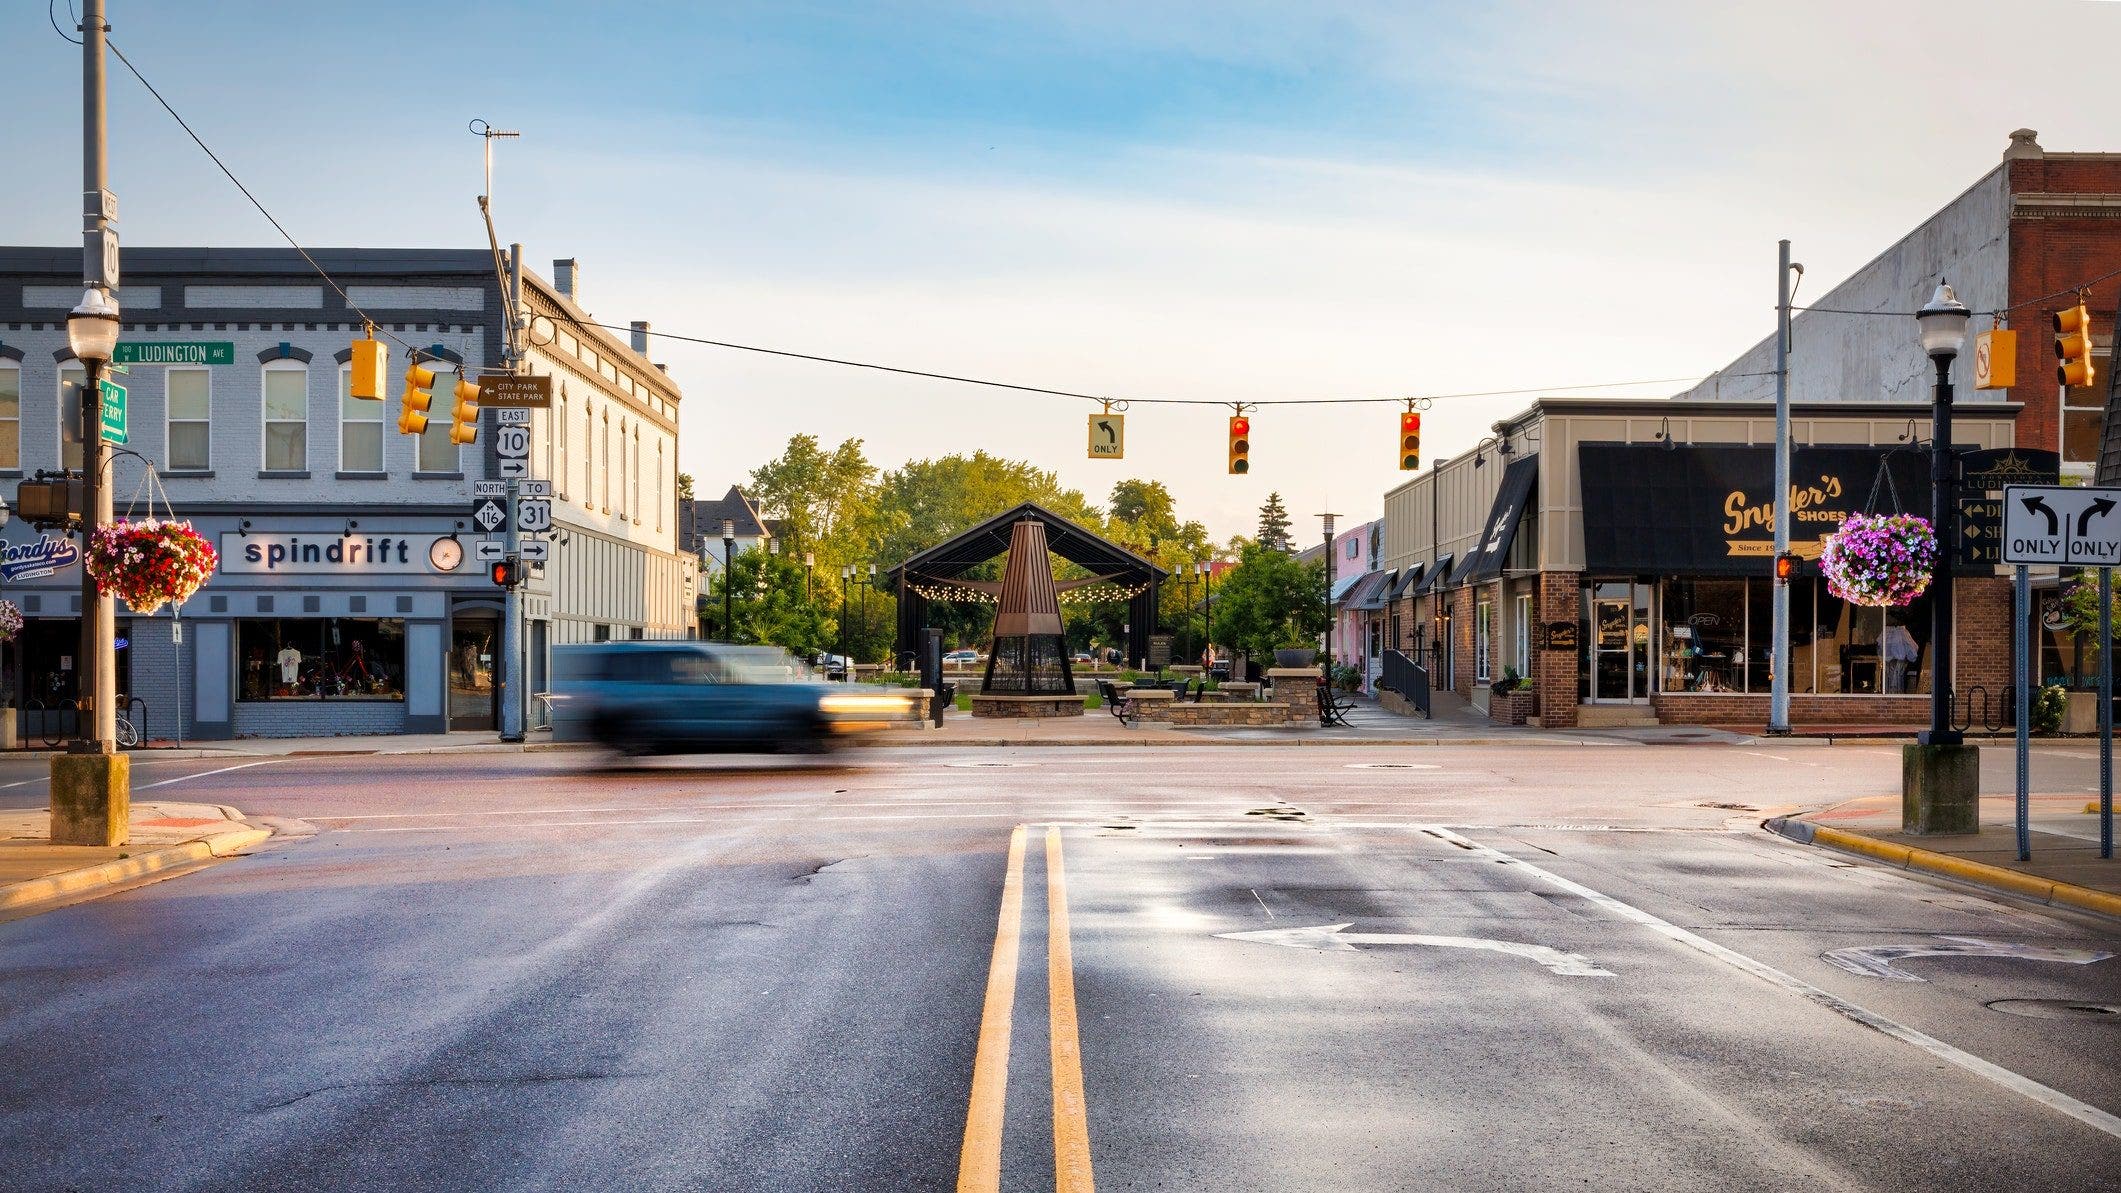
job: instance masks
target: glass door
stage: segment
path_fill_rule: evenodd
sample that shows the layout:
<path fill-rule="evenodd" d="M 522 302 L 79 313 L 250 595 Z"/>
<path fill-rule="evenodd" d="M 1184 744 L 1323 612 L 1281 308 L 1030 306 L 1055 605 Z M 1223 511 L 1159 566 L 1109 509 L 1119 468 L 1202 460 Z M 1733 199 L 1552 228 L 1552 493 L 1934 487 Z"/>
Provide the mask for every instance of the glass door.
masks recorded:
<path fill-rule="evenodd" d="M 1645 703 L 1652 691 L 1650 670 L 1651 616 L 1649 585 L 1610 582 L 1593 585 L 1589 595 L 1590 665 L 1589 699 L 1595 703 Z"/>
<path fill-rule="evenodd" d="M 492 729 L 496 727 L 496 691 L 494 679 L 494 661 L 498 653 L 499 637 L 499 619 L 491 613 L 469 613 L 460 610 L 454 615 L 449 663 L 449 729 L 454 730 Z"/>

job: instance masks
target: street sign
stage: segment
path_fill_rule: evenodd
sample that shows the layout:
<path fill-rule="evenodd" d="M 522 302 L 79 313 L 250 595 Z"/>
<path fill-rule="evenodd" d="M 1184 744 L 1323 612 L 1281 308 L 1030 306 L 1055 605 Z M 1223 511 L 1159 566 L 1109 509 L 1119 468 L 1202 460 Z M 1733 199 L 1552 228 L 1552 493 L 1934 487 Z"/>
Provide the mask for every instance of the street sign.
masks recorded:
<path fill-rule="evenodd" d="M 1119 414 L 1102 413 L 1088 415 L 1088 457 L 1092 459 L 1124 459 L 1124 416 Z"/>
<path fill-rule="evenodd" d="M 550 551 L 550 542 L 541 539 L 523 540 L 520 546 L 520 553 L 523 560 L 530 562 L 544 562 L 549 559 Z"/>
<path fill-rule="evenodd" d="M 1961 496 L 1958 500 L 1958 517 L 1959 531 L 1955 564 L 1958 568 L 1969 569 L 1995 567 L 2003 562 L 2003 501 L 1985 496 L 1973 497 Z"/>
<path fill-rule="evenodd" d="M 481 390 L 481 404 L 488 407 L 549 408 L 552 404 L 553 385 L 551 376 L 524 376 L 503 374 L 499 375 L 481 375 L 477 382 Z"/>
<path fill-rule="evenodd" d="M 495 437 L 495 444 L 498 457 L 503 460 L 528 460 L 531 435 L 528 427 L 517 426 L 503 426 L 498 428 Z"/>
<path fill-rule="evenodd" d="M 506 514 L 500 499 L 483 498 L 473 501 L 471 519 L 483 530 L 490 532 L 497 530 L 506 521 Z"/>
<path fill-rule="evenodd" d="M 503 427 L 530 427 L 532 411 L 528 408 L 504 408 L 495 410 L 496 425 Z"/>
<path fill-rule="evenodd" d="M 539 533 L 550 529 L 552 524 L 550 499 L 545 498 L 524 498 L 517 503 L 517 524 L 520 531 L 526 533 Z"/>
<path fill-rule="evenodd" d="M 497 461 L 497 470 L 500 476 L 505 479 L 520 479 L 528 476 L 528 459 L 515 459 L 503 458 Z"/>
<path fill-rule="evenodd" d="M 2121 564 L 2121 490 L 2054 486 L 2009 486 L 2005 491 L 2003 518 L 2003 562 L 2011 564 L 2050 564 L 2109 567 Z"/>
<path fill-rule="evenodd" d="M 548 480 L 524 480 L 519 482 L 518 489 L 519 495 L 523 497 L 552 497 L 552 482 Z"/>
<path fill-rule="evenodd" d="M 1963 449 L 1958 452 L 1961 470 L 1961 490 L 1971 492 L 1998 492 L 2012 485 L 2060 485 L 2060 455 L 2054 451 L 2026 448 Z"/>
<path fill-rule="evenodd" d="M 501 561 L 505 558 L 505 546 L 501 541 L 490 539 L 475 540 L 473 547 L 473 556 L 476 563 L 488 564 Z"/>
<path fill-rule="evenodd" d="M 94 253 L 99 266 L 95 283 L 114 293 L 120 286 L 120 244 L 118 232 L 114 227 L 106 227 L 85 229 L 84 238 L 86 244 Z"/>
<path fill-rule="evenodd" d="M 474 498 L 499 498 L 506 496 L 506 486 L 505 481 L 495 480 L 475 480 L 472 485 L 472 494 Z"/>
<path fill-rule="evenodd" d="M 234 343 L 230 341 L 121 342 L 115 345 L 113 363 L 146 365 L 161 364 L 233 365 L 235 361 Z"/>
<path fill-rule="evenodd" d="M 103 437 L 106 442 L 122 445 L 128 443 L 127 424 L 127 389 L 106 380 L 98 379 L 101 396 L 100 417 Z"/>

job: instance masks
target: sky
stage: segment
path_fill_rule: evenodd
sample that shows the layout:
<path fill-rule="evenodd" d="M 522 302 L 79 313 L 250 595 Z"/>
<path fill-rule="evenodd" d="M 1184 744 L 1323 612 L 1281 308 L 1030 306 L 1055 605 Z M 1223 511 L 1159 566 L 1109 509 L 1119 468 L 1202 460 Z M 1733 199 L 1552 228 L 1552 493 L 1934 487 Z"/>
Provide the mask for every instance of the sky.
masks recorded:
<path fill-rule="evenodd" d="M 2121 5 L 2090 0 L 1788 0 L 1769 5 L 1623 0 L 1367 3 L 1159 0 L 413 4 L 109 0 L 112 38 L 300 241 L 315 246 L 482 247 L 479 118 L 524 134 L 497 147 L 493 202 L 501 233 L 546 275 L 555 257 L 581 260 L 581 301 L 601 322 L 1100 395 L 1237 403 L 1328 397 L 1386 398 L 1695 378 L 1725 364 L 1772 331 L 1777 237 L 1792 238 L 1809 294 L 1822 293 L 1997 165 L 2011 129 L 2033 127 L 2048 150 L 2121 150 L 2089 76 L 2056 47 L 2106 44 L 2121 34 Z M 1269 490 L 1314 531 L 1318 511 L 1367 520 L 1396 483 L 1397 405 L 1263 407 L 1253 413 L 1252 473 L 1225 474 L 1223 406 L 1131 406 L 1124 461 L 1086 459 L 1085 402 L 871 373 L 658 339 L 652 352 L 684 389 L 680 465 L 714 496 L 801 433 L 862 440 L 878 465 L 981 449 L 1037 462 L 1098 501 L 1126 477 L 1160 479 L 1217 538 L 1249 531 Z M 0 242 L 77 244 L 79 51 L 21 0 L 0 14 L 2 109 Z M 110 85 L 112 183 L 130 245 L 274 245 L 277 235 L 116 62 Z M 1424 416 L 1425 455 L 1458 456 L 1532 397 L 1439 398 Z M 1571 392 L 1657 398 L 1685 387 L 1672 382 Z"/>

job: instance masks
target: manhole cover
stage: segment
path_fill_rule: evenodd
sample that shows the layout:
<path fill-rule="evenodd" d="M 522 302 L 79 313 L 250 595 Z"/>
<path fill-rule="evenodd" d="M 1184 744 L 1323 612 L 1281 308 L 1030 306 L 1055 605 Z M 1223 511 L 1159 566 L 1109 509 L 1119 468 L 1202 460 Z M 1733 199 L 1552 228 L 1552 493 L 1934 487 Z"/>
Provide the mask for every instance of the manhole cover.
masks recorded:
<path fill-rule="evenodd" d="M 2017 1016 L 2040 1019 L 2099 1020 L 2121 1024 L 2121 1005 L 2061 999 L 2003 999 L 1985 1003 L 1990 1009 Z"/>
<path fill-rule="evenodd" d="M 946 766 L 956 768 L 1020 768 L 1034 765 L 1024 762 L 986 760 L 960 760 L 943 763 Z"/>
<path fill-rule="evenodd" d="M 1427 764 L 1403 762 L 1370 762 L 1362 763 L 1343 764 L 1345 769 L 1441 769 L 1440 764 Z"/>

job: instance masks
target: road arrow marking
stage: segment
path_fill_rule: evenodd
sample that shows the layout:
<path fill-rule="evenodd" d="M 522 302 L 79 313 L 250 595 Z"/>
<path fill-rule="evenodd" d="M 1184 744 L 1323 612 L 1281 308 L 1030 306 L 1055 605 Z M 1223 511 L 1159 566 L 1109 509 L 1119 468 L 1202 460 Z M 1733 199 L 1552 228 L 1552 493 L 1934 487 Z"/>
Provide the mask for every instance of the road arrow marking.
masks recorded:
<path fill-rule="evenodd" d="M 1546 946 L 1482 938 L 1394 933 L 1347 933 L 1350 923 L 1217 934 L 1218 938 L 1328 951 L 1358 951 L 1356 945 L 1413 945 L 1497 952 L 1533 960 L 1559 976 L 1616 976 L 1584 956 L 1560 951 Z"/>
<path fill-rule="evenodd" d="M 1889 945 L 1854 947 L 1834 950 L 1821 954 L 1824 960 L 1851 973 L 1890 981 L 1925 982 L 1924 978 L 1895 967 L 1893 961 L 1922 957 L 1979 956 L 2085 965 L 2109 959 L 2114 955 L 2109 952 L 1990 941 L 1977 938 L 1942 936 L 1933 944 L 1903 946 Z"/>

